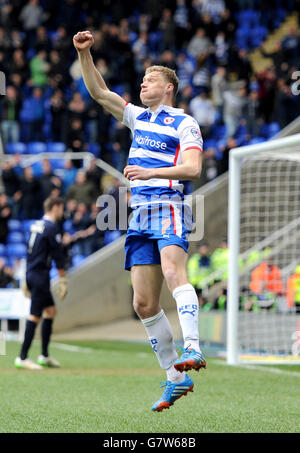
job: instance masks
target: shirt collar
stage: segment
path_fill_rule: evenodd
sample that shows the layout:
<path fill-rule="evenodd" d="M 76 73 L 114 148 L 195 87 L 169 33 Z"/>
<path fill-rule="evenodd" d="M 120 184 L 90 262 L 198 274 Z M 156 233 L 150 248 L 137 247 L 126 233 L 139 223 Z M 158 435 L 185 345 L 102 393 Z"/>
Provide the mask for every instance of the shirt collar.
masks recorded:
<path fill-rule="evenodd" d="M 151 114 L 155 114 L 157 116 L 160 112 L 164 111 L 167 113 L 173 114 L 177 113 L 184 113 L 184 110 L 161 104 L 154 112 L 150 110 L 150 107 L 149 107 L 145 110 Z"/>
<path fill-rule="evenodd" d="M 44 215 L 43 218 L 43 219 L 51 222 L 54 223 L 54 222 L 48 215 Z"/>

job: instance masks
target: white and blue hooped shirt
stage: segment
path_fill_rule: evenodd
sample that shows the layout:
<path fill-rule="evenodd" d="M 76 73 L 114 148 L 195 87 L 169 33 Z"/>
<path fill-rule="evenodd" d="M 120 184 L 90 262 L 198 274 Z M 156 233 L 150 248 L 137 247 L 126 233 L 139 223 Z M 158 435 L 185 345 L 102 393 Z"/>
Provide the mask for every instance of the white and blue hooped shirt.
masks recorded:
<path fill-rule="evenodd" d="M 137 165 L 146 168 L 152 168 L 171 167 L 182 163 L 182 153 L 188 149 L 195 148 L 202 152 L 203 142 L 199 126 L 196 120 L 190 116 L 184 113 L 183 109 L 174 108 L 169 106 L 162 105 L 154 112 L 128 103 L 125 107 L 123 119 L 123 124 L 130 128 L 133 138 L 129 154 L 128 165 Z M 183 199 L 183 185 L 177 180 L 171 180 L 155 178 L 148 180 L 136 180 L 131 182 L 131 207 L 137 207 L 147 204 L 160 203 L 165 197 L 169 199 L 173 197 Z"/>

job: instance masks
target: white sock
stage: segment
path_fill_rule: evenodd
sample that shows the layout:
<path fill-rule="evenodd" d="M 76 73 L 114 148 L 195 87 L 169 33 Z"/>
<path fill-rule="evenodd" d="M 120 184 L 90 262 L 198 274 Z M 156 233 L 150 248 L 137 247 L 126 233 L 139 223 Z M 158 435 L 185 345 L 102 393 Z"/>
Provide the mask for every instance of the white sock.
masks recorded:
<path fill-rule="evenodd" d="M 176 370 L 173 365 L 178 358 L 178 356 L 173 339 L 172 329 L 168 320 L 163 310 L 161 310 L 158 314 L 150 318 L 143 319 L 141 320 L 145 328 L 149 338 L 149 342 L 158 359 L 160 366 L 167 371 L 167 378 L 173 382 L 180 382 L 180 379 L 184 380 L 181 373 Z"/>
<path fill-rule="evenodd" d="M 173 296 L 176 301 L 179 320 L 181 326 L 184 343 L 184 348 L 190 347 L 200 352 L 199 341 L 198 318 L 198 298 L 196 294 L 195 290 L 190 283 L 177 287 L 173 292 Z"/>

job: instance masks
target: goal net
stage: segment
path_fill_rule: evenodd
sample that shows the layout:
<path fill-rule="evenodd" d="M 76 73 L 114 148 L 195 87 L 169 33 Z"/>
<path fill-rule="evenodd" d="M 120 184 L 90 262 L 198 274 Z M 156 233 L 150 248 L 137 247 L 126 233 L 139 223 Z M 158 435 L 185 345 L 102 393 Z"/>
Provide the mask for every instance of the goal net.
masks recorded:
<path fill-rule="evenodd" d="M 230 151 L 228 232 L 229 234 L 229 268 L 227 318 L 227 362 L 233 364 L 244 362 L 275 363 L 300 363 L 300 133 L 293 136 Z"/>

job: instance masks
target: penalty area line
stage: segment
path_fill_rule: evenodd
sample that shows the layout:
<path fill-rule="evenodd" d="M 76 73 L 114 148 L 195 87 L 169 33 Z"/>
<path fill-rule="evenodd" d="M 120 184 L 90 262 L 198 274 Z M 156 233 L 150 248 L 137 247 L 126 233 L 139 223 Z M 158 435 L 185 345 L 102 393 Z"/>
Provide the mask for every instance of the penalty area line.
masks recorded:
<path fill-rule="evenodd" d="M 264 372 L 289 376 L 296 377 L 300 378 L 300 373 L 298 372 L 289 371 L 283 370 L 277 368 L 271 367 L 267 364 L 262 366 L 258 365 L 250 365 L 246 364 L 234 365 L 229 365 L 225 362 L 216 360 L 212 361 L 216 364 L 224 366 L 233 367 L 244 369 L 248 369 L 251 370 Z"/>

